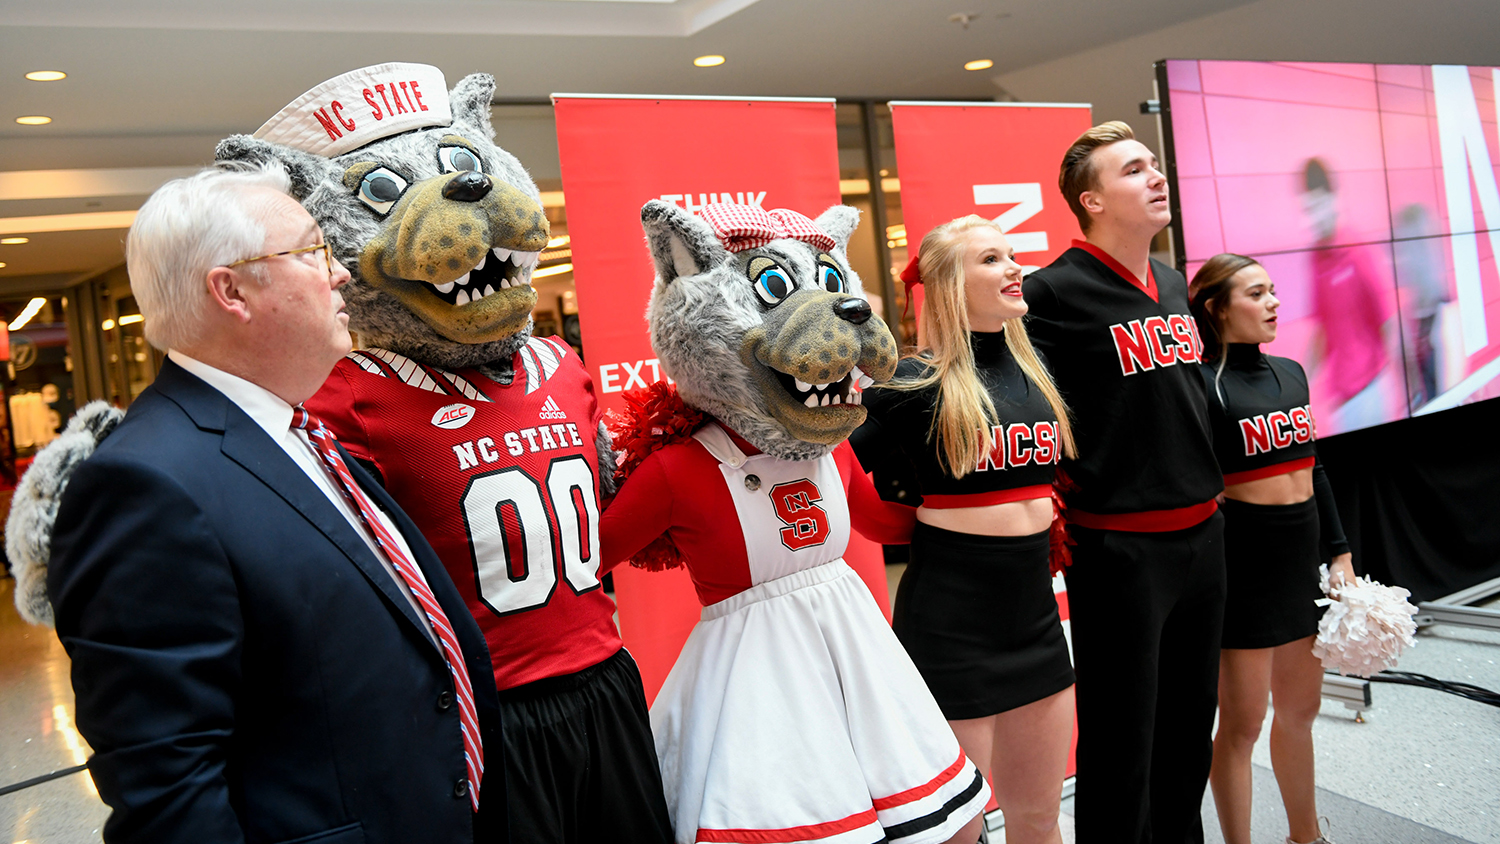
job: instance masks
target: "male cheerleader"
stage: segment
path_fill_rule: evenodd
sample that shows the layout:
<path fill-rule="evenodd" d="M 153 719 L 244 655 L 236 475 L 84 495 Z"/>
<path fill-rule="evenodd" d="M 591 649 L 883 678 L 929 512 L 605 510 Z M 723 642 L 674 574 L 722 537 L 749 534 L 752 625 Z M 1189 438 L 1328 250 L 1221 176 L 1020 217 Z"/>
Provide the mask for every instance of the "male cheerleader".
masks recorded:
<path fill-rule="evenodd" d="M 1079 784 L 1075 816 L 1079 844 L 1203 842 L 1200 808 L 1209 771 L 1225 584 L 1222 519 L 1214 499 L 1224 486 L 1211 446 L 1205 393 L 1196 365 L 1201 351 L 1182 274 L 1149 258 L 1151 239 L 1170 222 L 1167 183 L 1154 156 L 1123 122 L 1109 122 L 1088 130 L 1066 151 L 1058 183 L 1086 238 L 1028 277 L 1024 287 L 1033 341 L 1051 363 L 1057 385 L 1074 413 L 1078 458 L 1061 462 L 1069 484 L 1066 516 L 1077 544 L 1067 579 L 1077 680 Z"/>

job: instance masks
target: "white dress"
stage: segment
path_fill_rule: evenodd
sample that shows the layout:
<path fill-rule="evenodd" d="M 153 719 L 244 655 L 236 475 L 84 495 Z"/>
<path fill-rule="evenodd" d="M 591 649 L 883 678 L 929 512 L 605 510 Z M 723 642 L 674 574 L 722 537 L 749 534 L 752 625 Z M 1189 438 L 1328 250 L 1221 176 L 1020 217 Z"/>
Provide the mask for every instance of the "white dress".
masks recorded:
<path fill-rule="evenodd" d="M 650 711 L 676 842 L 808 842 L 925 844 L 944 841 L 983 809 L 991 794 L 987 783 L 964 754 L 942 714 L 863 582 L 841 559 L 851 529 L 843 482 L 833 456 L 814 461 L 787 461 L 765 454 L 745 456 L 719 426 L 710 424 L 694 436 L 716 459 L 735 506 L 739 531 L 725 514 L 724 541 L 745 541 L 753 586 L 705 608 Z M 817 544 L 803 546 L 788 529 L 785 511 L 814 504 L 826 514 L 827 536 Z M 783 515 L 778 517 L 772 491 L 780 489 Z"/>

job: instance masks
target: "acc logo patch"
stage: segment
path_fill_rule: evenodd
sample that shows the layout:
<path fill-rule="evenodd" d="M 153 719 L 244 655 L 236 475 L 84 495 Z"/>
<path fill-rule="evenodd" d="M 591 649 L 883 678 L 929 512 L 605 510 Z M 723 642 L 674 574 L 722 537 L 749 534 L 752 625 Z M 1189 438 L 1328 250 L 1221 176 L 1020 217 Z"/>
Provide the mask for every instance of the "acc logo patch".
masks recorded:
<path fill-rule="evenodd" d="M 455 429 L 463 427 L 473 418 L 474 408 L 466 404 L 456 403 L 441 407 L 433 416 L 431 422 L 434 426 L 445 429 Z"/>

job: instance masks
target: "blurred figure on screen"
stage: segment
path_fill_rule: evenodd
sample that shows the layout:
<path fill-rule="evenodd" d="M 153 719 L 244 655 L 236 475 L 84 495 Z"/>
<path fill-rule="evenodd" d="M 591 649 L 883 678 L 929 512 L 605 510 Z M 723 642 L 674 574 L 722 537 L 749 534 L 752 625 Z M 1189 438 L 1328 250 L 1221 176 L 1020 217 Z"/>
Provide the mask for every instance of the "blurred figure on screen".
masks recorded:
<path fill-rule="evenodd" d="M 1310 343 L 1310 368 L 1317 372 L 1329 405 L 1330 434 L 1347 431 L 1385 422 L 1392 418 L 1385 377 L 1391 359 L 1387 351 L 1387 326 L 1393 314 L 1385 293 L 1388 284 L 1369 246 L 1336 245 L 1360 240 L 1340 231 L 1338 199 L 1326 164 L 1316 157 L 1304 164 L 1302 205 L 1316 243 L 1310 256 L 1313 280 L 1312 309 L 1319 326 Z"/>
<path fill-rule="evenodd" d="M 1440 390 L 1438 375 L 1439 360 L 1432 338 L 1443 305 L 1452 300 L 1446 277 L 1446 264 L 1438 240 L 1433 236 L 1438 233 L 1430 212 L 1424 205 L 1413 203 L 1404 207 L 1396 217 L 1394 251 L 1397 281 L 1401 289 L 1401 303 L 1412 343 L 1408 356 L 1408 367 L 1412 409 L 1416 408 L 1436 398 Z"/>

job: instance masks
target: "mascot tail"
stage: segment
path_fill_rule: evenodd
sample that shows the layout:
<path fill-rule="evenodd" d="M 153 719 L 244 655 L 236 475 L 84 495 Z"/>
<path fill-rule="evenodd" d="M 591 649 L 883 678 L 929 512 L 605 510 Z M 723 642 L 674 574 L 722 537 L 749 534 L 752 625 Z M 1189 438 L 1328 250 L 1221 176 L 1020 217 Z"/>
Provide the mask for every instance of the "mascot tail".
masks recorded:
<path fill-rule="evenodd" d="M 76 413 L 60 437 L 39 451 L 16 489 L 6 527 L 5 549 L 17 581 L 15 602 L 20 615 L 30 623 L 52 627 L 53 613 L 47 594 L 47 572 L 50 559 L 52 531 L 61 497 L 73 472 L 115 428 L 125 414 L 103 401 L 93 401 Z"/>

